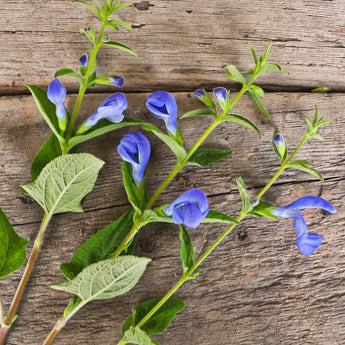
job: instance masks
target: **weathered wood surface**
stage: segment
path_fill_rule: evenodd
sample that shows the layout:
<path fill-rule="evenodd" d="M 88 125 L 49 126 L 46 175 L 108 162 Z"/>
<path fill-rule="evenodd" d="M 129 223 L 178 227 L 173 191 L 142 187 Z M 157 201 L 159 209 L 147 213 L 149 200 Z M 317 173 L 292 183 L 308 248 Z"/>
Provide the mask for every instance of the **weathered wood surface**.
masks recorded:
<path fill-rule="evenodd" d="M 312 141 L 304 147 L 299 157 L 309 159 L 325 176 L 324 184 L 301 172 L 287 171 L 264 199 L 277 204 L 286 204 L 303 195 L 319 195 L 331 201 L 338 209 L 338 214 L 330 216 L 318 211 L 310 210 L 305 212 L 310 231 L 318 232 L 323 235 L 324 243 L 315 255 L 307 259 L 299 253 L 294 243 L 295 234 L 290 221 L 279 221 L 249 219 L 239 226 L 203 265 L 200 277 L 181 288 L 176 296 L 186 300 L 187 307 L 174 321 L 165 334 L 155 337 L 161 344 L 296 344 L 341 344 L 345 343 L 344 307 L 345 299 L 344 286 L 345 272 L 344 247 L 344 162 L 345 148 L 343 134 L 345 110 L 343 96 L 336 94 L 321 95 L 297 93 L 272 93 L 264 100 L 271 115 L 270 122 L 264 121 L 247 97 L 235 110 L 240 114 L 245 114 L 263 130 L 261 141 L 250 130 L 233 124 L 218 127 L 208 142 L 208 147 L 232 148 L 234 154 L 225 161 L 204 170 L 192 167 L 184 170 L 172 183 L 157 204 L 170 201 L 183 191 L 191 187 L 202 188 L 208 194 L 211 207 L 235 216 L 240 210 L 240 201 L 234 178 L 242 175 L 253 197 L 279 166 L 270 144 L 273 129 L 281 129 L 292 149 L 303 135 L 305 127 L 304 114 L 312 115 L 314 104 L 319 104 L 321 113 L 335 120 L 322 131 L 326 142 Z M 93 140 L 83 146 L 81 150 L 93 153 L 106 161 L 94 190 L 84 201 L 85 213 L 56 215 L 52 221 L 42 252 L 20 308 L 18 318 L 8 341 L 10 345 L 39 344 L 62 312 L 70 296 L 48 288 L 63 279 L 58 269 L 85 240 L 124 212 L 128 206 L 121 182 L 120 159 L 114 150 L 125 131 L 121 130 Z M 143 278 L 133 292 L 117 299 L 92 303 L 76 316 L 56 340 L 55 344 L 114 344 L 120 336 L 120 327 L 132 307 L 145 300 L 163 295 L 177 280 L 180 273 L 178 232 L 175 226 L 155 225 L 142 230 L 137 251 L 137 255 L 150 256 L 153 260 Z M 0 203 L 21 235 L 33 238 L 37 231 L 42 214 L 39 207 L 22 196 L 18 186 L 29 181 L 30 162 L 49 131 L 38 113 L 30 96 L 5 96 L 0 99 L 2 112 L 0 129 L 2 162 L 0 182 Z M 153 191 L 168 173 L 175 161 L 165 146 L 149 135 L 153 145 L 153 155 L 147 171 L 149 190 Z M 204 225 L 191 233 L 196 247 L 196 254 L 200 255 L 225 227 Z M 180 123 L 188 148 L 207 125 L 208 119 L 186 119 Z M 144 107 L 146 94 L 130 94 L 128 116 L 152 120 Z M 1 291 L 7 304 L 19 279 L 19 272 L 1 281 Z M 175 93 L 180 113 L 199 106 L 190 93 Z M 108 95 L 88 95 L 81 116 L 85 117 Z"/>
<path fill-rule="evenodd" d="M 221 67 L 224 63 L 231 63 L 246 71 L 252 65 L 252 60 L 246 42 L 252 43 L 259 51 L 263 51 L 269 40 L 274 42 L 271 59 L 291 71 L 290 76 L 273 78 L 268 75 L 261 77 L 260 83 L 272 89 L 309 89 L 321 86 L 328 86 L 344 92 L 345 66 L 344 58 L 344 0 L 287 1 L 247 0 L 202 0 L 194 1 L 176 0 L 146 1 L 138 0 L 133 7 L 120 12 L 118 17 L 134 25 L 133 33 L 124 32 L 116 35 L 115 39 L 134 48 L 141 55 L 139 59 L 109 48 L 102 49 L 99 59 L 101 73 L 120 73 L 126 77 L 125 90 L 149 90 L 163 88 L 188 91 L 196 87 L 227 84 L 234 86 L 223 74 Z M 78 68 L 78 58 L 88 50 L 87 38 L 78 36 L 79 29 L 90 23 L 97 25 L 95 18 L 88 10 L 70 0 L 38 0 L 32 1 L 2 0 L 0 6 L 0 45 L 4 54 L 0 68 L 0 91 L 4 93 L 23 92 L 25 83 L 47 85 L 58 67 Z M 76 89 L 77 85 L 69 80 L 67 85 Z"/>
<path fill-rule="evenodd" d="M 319 104 L 320 112 L 335 120 L 322 130 L 326 142 L 310 141 L 298 156 L 309 160 L 325 177 L 324 184 L 299 171 L 287 171 L 263 199 L 278 204 L 286 204 L 304 195 L 319 195 L 331 201 L 338 209 L 338 214 L 330 216 L 319 211 L 309 210 L 304 212 L 310 230 L 322 234 L 325 241 L 315 255 L 305 259 L 294 245 L 295 234 L 290 221 L 248 219 L 235 230 L 203 265 L 200 277 L 181 288 L 176 295 L 188 304 L 163 335 L 155 337 L 162 345 L 183 344 L 252 345 L 256 344 L 333 345 L 345 344 L 345 260 L 344 210 L 345 104 L 343 93 L 325 95 L 291 92 L 325 85 L 344 92 L 344 1 L 285 1 L 241 0 L 155 1 L 137 1 L 134 7 L 121 11 L 120 18 L 134 25 L 133 33 L 119 33 L 115 39 L 134 48 L 141 55 L 138 59 L 112 49 L 102 48 L 99 59 L 99 73 L 119 73 L 126 78 L 125 91 L 130 92 L 128 116 L 153 121 L 145 107 L 145 92 L 163 88 L 175 92 L 180 114 L 199 105 L 189 91 L 201 86 L 211 89 L 215 85 L 237 87 L 224 76 L 220 65 L 231 62 L 246 71 L 253 64 L 246 42 L 251 43 L 261 52 L 269 40 L 273 40 L 271 59 L 290 70 L 290 76 L 270 72 L 259 78 L 259 84 L 272 91 L 287 90 L 287 93 L 267 93 L 264 102 L 271 115 L 270 122 L 264 121 L 246 96 L 235 112 L 247 116 L 263 130 L 261 141 L 250 130 L 234 124 L 220 125 L 204 147 L 231 148 L 234 152 L 230 158 L 207 169 L 186 168 L 170 185 L 157 204 L 170 202 L 183 191 L 192 187 L 202 188 L 209 197 L 211 207 L 235 216 L 241 208 L 235 178 L 242 175 L 253 197 L 279 167 L 270 143 L 274 129 L 282 130 L 291 149 L 305 133 L 304 114 L 312 115 L 314 105 Z M 35 1 L 2 0 L 0 4 L 0 42 L 3 52 L 0 62 L 0 204 L 21 236 L 35 238 L 43 213 L 39 207 L 21 194 L 19 185 L 29 182 L 30 163 L 49 131 L 23 84 L 30 83 L 46 87 L 59 67 L 78 68 L 78 57 L 88 49 L 88 42 L 76 32 L 85 25 L 96 22 L 86 9 L 67 0 Z M 9 345 L 40 345 L 64 308 L 70 296 L 48 288 L 63 279 L 59 271 L 60 264 L 69 260 L 77 248 L 93 234 L 122 214 L 129 206 L 122 186 L 121 163 L 115 149 L 127 129 L 105 135 L 82 145 L 82 151 L 90 152 L 106 161 L 94 190 L 83 202 L 85 213 L 56 215 L 51 223 L 43 249 L 19 310 L 20 315 L 8 340 Z M 178 279 L 180 273 L 178 233 L 175 226 L 153 225 L 142 231 L 137 250 L 137 255 L 153 257 L 153 261 L 135 290 L 121 298 L 91 303 L 71 321 L 53 344 L 111 345 L 120 338 L 120 327 L 133 306 L 150 298 L 162 296 Z M 152 193 L 174 165 L 173 154 L 149 134 L 154 153 L 148 167 L 148 187 Z M 200 255 L 225 227 L 204 225 L 191 232 L 196 248 L 196 255 Z M 180 123 L 188 148 L 207 126 L 208 119 L 185 119 Z M 0 289 L 7 307 L 20 277 L 20 271 L 0 281 Z M 80 117 L 87 117 L 107 95 L 91 94 L 86 97 Z M 69 93 L 76 92 L 77 85 L 64 77 Z M 94 90 L 98 93 L 111 90 L 105 87 Z M 67 101 L 70 108 L 74 99 L 73 94 Z"/>

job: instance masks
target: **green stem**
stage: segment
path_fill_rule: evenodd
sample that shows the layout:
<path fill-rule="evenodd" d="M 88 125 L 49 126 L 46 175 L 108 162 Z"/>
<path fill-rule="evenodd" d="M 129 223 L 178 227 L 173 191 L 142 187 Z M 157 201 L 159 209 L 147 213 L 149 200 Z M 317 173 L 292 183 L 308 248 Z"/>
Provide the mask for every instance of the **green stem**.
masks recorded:
<path fill-rule="evenodd" d="M 99 49 L 102 45 L 102 40 L 104 32 L 106 25 L 106 20 L 102 22 L 102 26 L 96 43 L 95 42 L 94 47 L 85 76 L 86 81 L 80 85 L 78 94 L 77 98 L 71 118 L 66 133 L 65 141 L 65 145 L 62 154 L 68 154 L 69 150 L 68 142 L 71 137 L 73 132 L 76 119 L 85 93 L 87 88 L 88 79 L 91 73 L 95 70 L 95 66 L 97 54 Z"/>
<path fill-rule="evenodd" d="M 263 195 L 272 185 L 277 179 L 283 171 L 287 168 L 289 163 L 303 145 L 308 139 L 310 134 L 306 133 L 303 139 L 287 159 L 286 161 L 282 163 L 280 168 L 272 178 L 268 184 L 260 191 L 256 197 L 256 200 L 259 200 Z"/>
<path fill-rule="evenodd" d="M 119 255 L 127 246 L 129 244 L 140 229 L 140 226 L 134 224 L 132 228 L 125 238 L 117 248 L 109 257 L 109 258 L 113 258 Z"/>
<path fill-rule="evenodd" d="M 86 303 L 82 302 L 81 303 L 77 305 L 75 309 L 74 309 L 66 316 L 64 315 L 58 320 L 53 328 L 45 340 L 43 344 L 44 345 L 50 345 L 59 333 L 65 326 L 69 320 L 73 317 L 75 313 L 81 309 Z"/>
<path fill-rule="evenodd" d="M 15 314 L 19 303 L 23 294 L 25 288 L 32 271 L 40 250 L 43 241 L 44 235 L 52 215 L 45 214 L 40 227 L 38 234 L 36 238 L 32 252 L 28 260 L 27 264 L 20 282 L 18 286 L 7 315 L 4 318 L 2 325 L 2 331 L 0 334 L 0 345 L 2 345 L 5 343 L 8 332 L 15 318 Z"/>
<path fill-rule="evenodd" d="M 221 122 L 219 118 L 216 118 L 203 134 L 200 137 L 191 148 L 188 152 L 186 156 L 183 160 L 183 161 L 178 163 L 168 176 L 162 183 L 151 198 L 148 203 L 146 207 L 146 209 L 150 209 L 166 187 L 171 181 L 182 169 L 186 164 L 190 158 L 193 154 L 200 146 L 216 127 Z"/>

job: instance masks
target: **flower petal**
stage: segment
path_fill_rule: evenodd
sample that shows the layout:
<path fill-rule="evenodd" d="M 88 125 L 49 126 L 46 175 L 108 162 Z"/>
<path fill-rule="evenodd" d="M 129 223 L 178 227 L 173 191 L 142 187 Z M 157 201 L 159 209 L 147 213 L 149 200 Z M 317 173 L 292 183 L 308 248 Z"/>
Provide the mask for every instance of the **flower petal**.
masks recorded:
<path fill-rule="evenodd" d="M 296 238 L 296 244 L 298 248 L 304 255 L 308 256 L 312 255 L 321 244 L 322 242 L 322 236 L 316 233 L 306 233 Z"/>
<path fill-rule="evenodd" d="M 61 119 L 65 119 L 66 113 L 65 109 L 64 104 L 65 97 L 67 92 L 66 89 L 59 80 L 58 78 L 55 78 L 49 85 L 48 87 L 47 96 L 50 101 L 54 104 L 55 104 L 57 108 L 56 115 Z"/>
<path fill-rule="evenodd" d="M 183 216 L 184 221 L 183 222 L 186 226 L 190 227 L 195 228 L 201 223 L 204 218 L 201 213 L 200 209 L 197 203 L 187 203 L 183 208 L 182 210 Z"/>
<path fill-rule="evenodd" d="M 312 208 L 320 208 L 332 214 L 333 214 L 337 212 L 336 208 L 331 205 L 328 201 L 322 198 L 314 196 L 305 196 L 307 197 L 303 197 L 288 205 L 284 207 L 290 209 L 296 209 L 298 210 Z"/>
<path fill-rule="evenodd" d="M 114 93 L 103 101 L 99 107 L 89 118 L 84 125 L 85 127 L 89 127 L 93 126 L 98 123 L 99 120 L 105 118 L 114 123 L 120 123 L 124 118 L 123 111 L 128 108 L 128 103 L 126 97 L 123 93 Z"/>
<path fill-rule="evenodd" d="M 221 102 L 225 102 L 227 95 L 227 90 L 223 87 L 218 87 L 213 90 L 213 92 L 215 97 Z"/>
<path fill-rule="evenodd" d="M 176 102 L 174 98 L 170 93 L 163 91 L 157 91 L 147 97 L 146 105 L 149 110 L 154 117 L 158 119 L 164 120 L 168 131 L 174 135 L 176 134 L 177 126 L 177 106 Z"/>
<path fill-rule="evenodd" d="M 179 224 L 183 223 L 187 226 L 194 228 L 198 226 L 204 219 L 209 212 L 209 208 L 207 198 L 203 191 L 196 189 L 192 189 L 187 191 L 181 195 L 171 204 L 165 207 L 162 211 L 167 215 L 173 217 L 173 221 L 175 224 Z"/>
<path fill-rule="evenodd" d="M 122 87 L 124 83 L 124 78 L 121 76 L 110 76 L 106 78 L 112 83 L 110 84 L 112 84 L 119 87 Z"/>
<path fill-rule="evenodd" d="M 201 97 L 205 97 L 205 93 L 204 90 L 200 89 L 197 89 L 196 91 L 195 89 L 194 96 L 199 99 Z"/>

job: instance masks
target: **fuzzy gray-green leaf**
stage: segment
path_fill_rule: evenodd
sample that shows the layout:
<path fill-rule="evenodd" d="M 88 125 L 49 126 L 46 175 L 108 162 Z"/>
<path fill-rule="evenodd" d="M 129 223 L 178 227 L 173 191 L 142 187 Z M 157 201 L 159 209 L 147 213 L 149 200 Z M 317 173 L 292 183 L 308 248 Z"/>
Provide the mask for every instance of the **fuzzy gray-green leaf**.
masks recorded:
<path fill-rule="evenodd" d="M 135 327 L 131 326 L 125 333 L 124 336 L 124 340 L 128 343 L 138 345 L 159 345 L 159 344 L 151 339 L 146 332 L 145 332 L 137 326 Z"/>
<path fill-rule="evenodd" d="M 84 303 L 86 303 L 92 300 L 106 299 L 115 297 L 124 294 L 133 288 L 137 283 L 144 272 L 150 259 L 146 258 L 141 258 L 133 256 L 120 256 L 111 259 L 103 260 L 86 267 L 83 271 L 78 274 L 73 280 L 52 286 L 54 289 L 68 292 L 79 296 Z"/>
<path fill-rule="evenodd" d="M 70 154 L 58 157 L 46 165 L 35 181 L 31 184 L 22 186 L 23 190 L 40 204 L 47 214 L 51 215 L 64 212 L 83 212 L 80 203 L 83 197 L 92 190 L 98 175 L 99 170 L 103 166 L 104 162 L 90 154 L 82 153 L 80 154 Z"/>

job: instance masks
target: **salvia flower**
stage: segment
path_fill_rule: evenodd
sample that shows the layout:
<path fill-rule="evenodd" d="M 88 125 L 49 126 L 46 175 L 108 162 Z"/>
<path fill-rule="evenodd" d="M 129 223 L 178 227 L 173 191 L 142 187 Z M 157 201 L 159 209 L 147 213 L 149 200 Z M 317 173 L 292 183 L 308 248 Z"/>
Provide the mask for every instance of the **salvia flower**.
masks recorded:
<path fill-rule="evenodd" d="M 176 135 L 177 127 L 177 106 L 176 102 L 174 98 L 170 93 L 163 91 L 157 91 L 147 97 L 146 105 L 151 113 L 155 118 L 160 119 L 164 121 L 167 129 L 171 134 Z"/>
<path fill-rule="evenodd" d="M 206 195 L 202 190 L 198 189 L 190 189 L 181 195 L 171 204 L 165 207 L 162 211 L 168 216 L 172 216 L 174 224 L 183 224 L 189 227 L 196 228 L 204 219 L 207 215 L 209 211 L 209 207 Z"/>
<path fill-rule="evenodd" d="M 128 103 L 126 97 L 123 93 L 114 93 L 103 101 L 99 107 L 89 118 L 85 123 L 83 127 L 89 127 L 93 126 L 98 123 L 98 121 L 102 119 L 106 119 L 114 123 L 120 123 L 124 118 L 123 111 L 128 108 Z"/>
<path fill-rule="evenodd" d="M 88 56 L 86 53 L 84 54 L 79 58 L 79 62 L 82 67 L 86 67 L 88 64 Z"/>
<path fill-rule="evenodd" d="M 56 114 L 59 119 L 64 120 L 66 117 L 66 111 L 64 101 L 65 101 L 65 97 L 67 92 L 65 87 L 62 84 L 58 78 L 55 78 L 49 85 L 48 87 L 47 96 L 50 101 L 54 104 L 56 105 Z"/>
<path fill-rule="evenodd" d="M 215 96 L 221 103 L 225 103 L 227 96 L 227 90 L 223 87 L 218 87 L 213 90 L 214 97 Z"/>
<path fill-rule="evenodd" d="M 109 76 L 105 78 L 110 81 L 111 84 L 119 87 L 122 87 L 124 83 L 124 78 L 121 76 Z"/>
<path fill-rule="evenodd" d="M 122 159 L 132 164 L 132 169 L 133 179 L 136 185 L 139 186 L 144 176 L 144 171 L 150 157 L 151 149 L 150 144 L 147 138 L 142 134 L 138 132 L 132 132 L 125 135 L 117 148 L 117 150 Z"/>
<path fill-rule="evenodd" d="M 311 208 L 319 208 L 324 210 L 332 214 L 336 213 L 336 210 L 329 202 L 322 198 L 313 196 L 307 196 L 299 199 L 292 203 L 288 205 L 283 207 L 279 207 L 275 209 L 271 212 L 274 216 L 288 218 L 293 218 L 293 226 L 295 230 L 297 235 L 296 240 L 296 244 L 298 248 L 304 255 L 308 256 L 313 254 L 317 248 L 321 245 L 322 241 L 321 235 L 314 233 L 308 233 L 306 224 L 305 220 L 299 210 Z"/>

